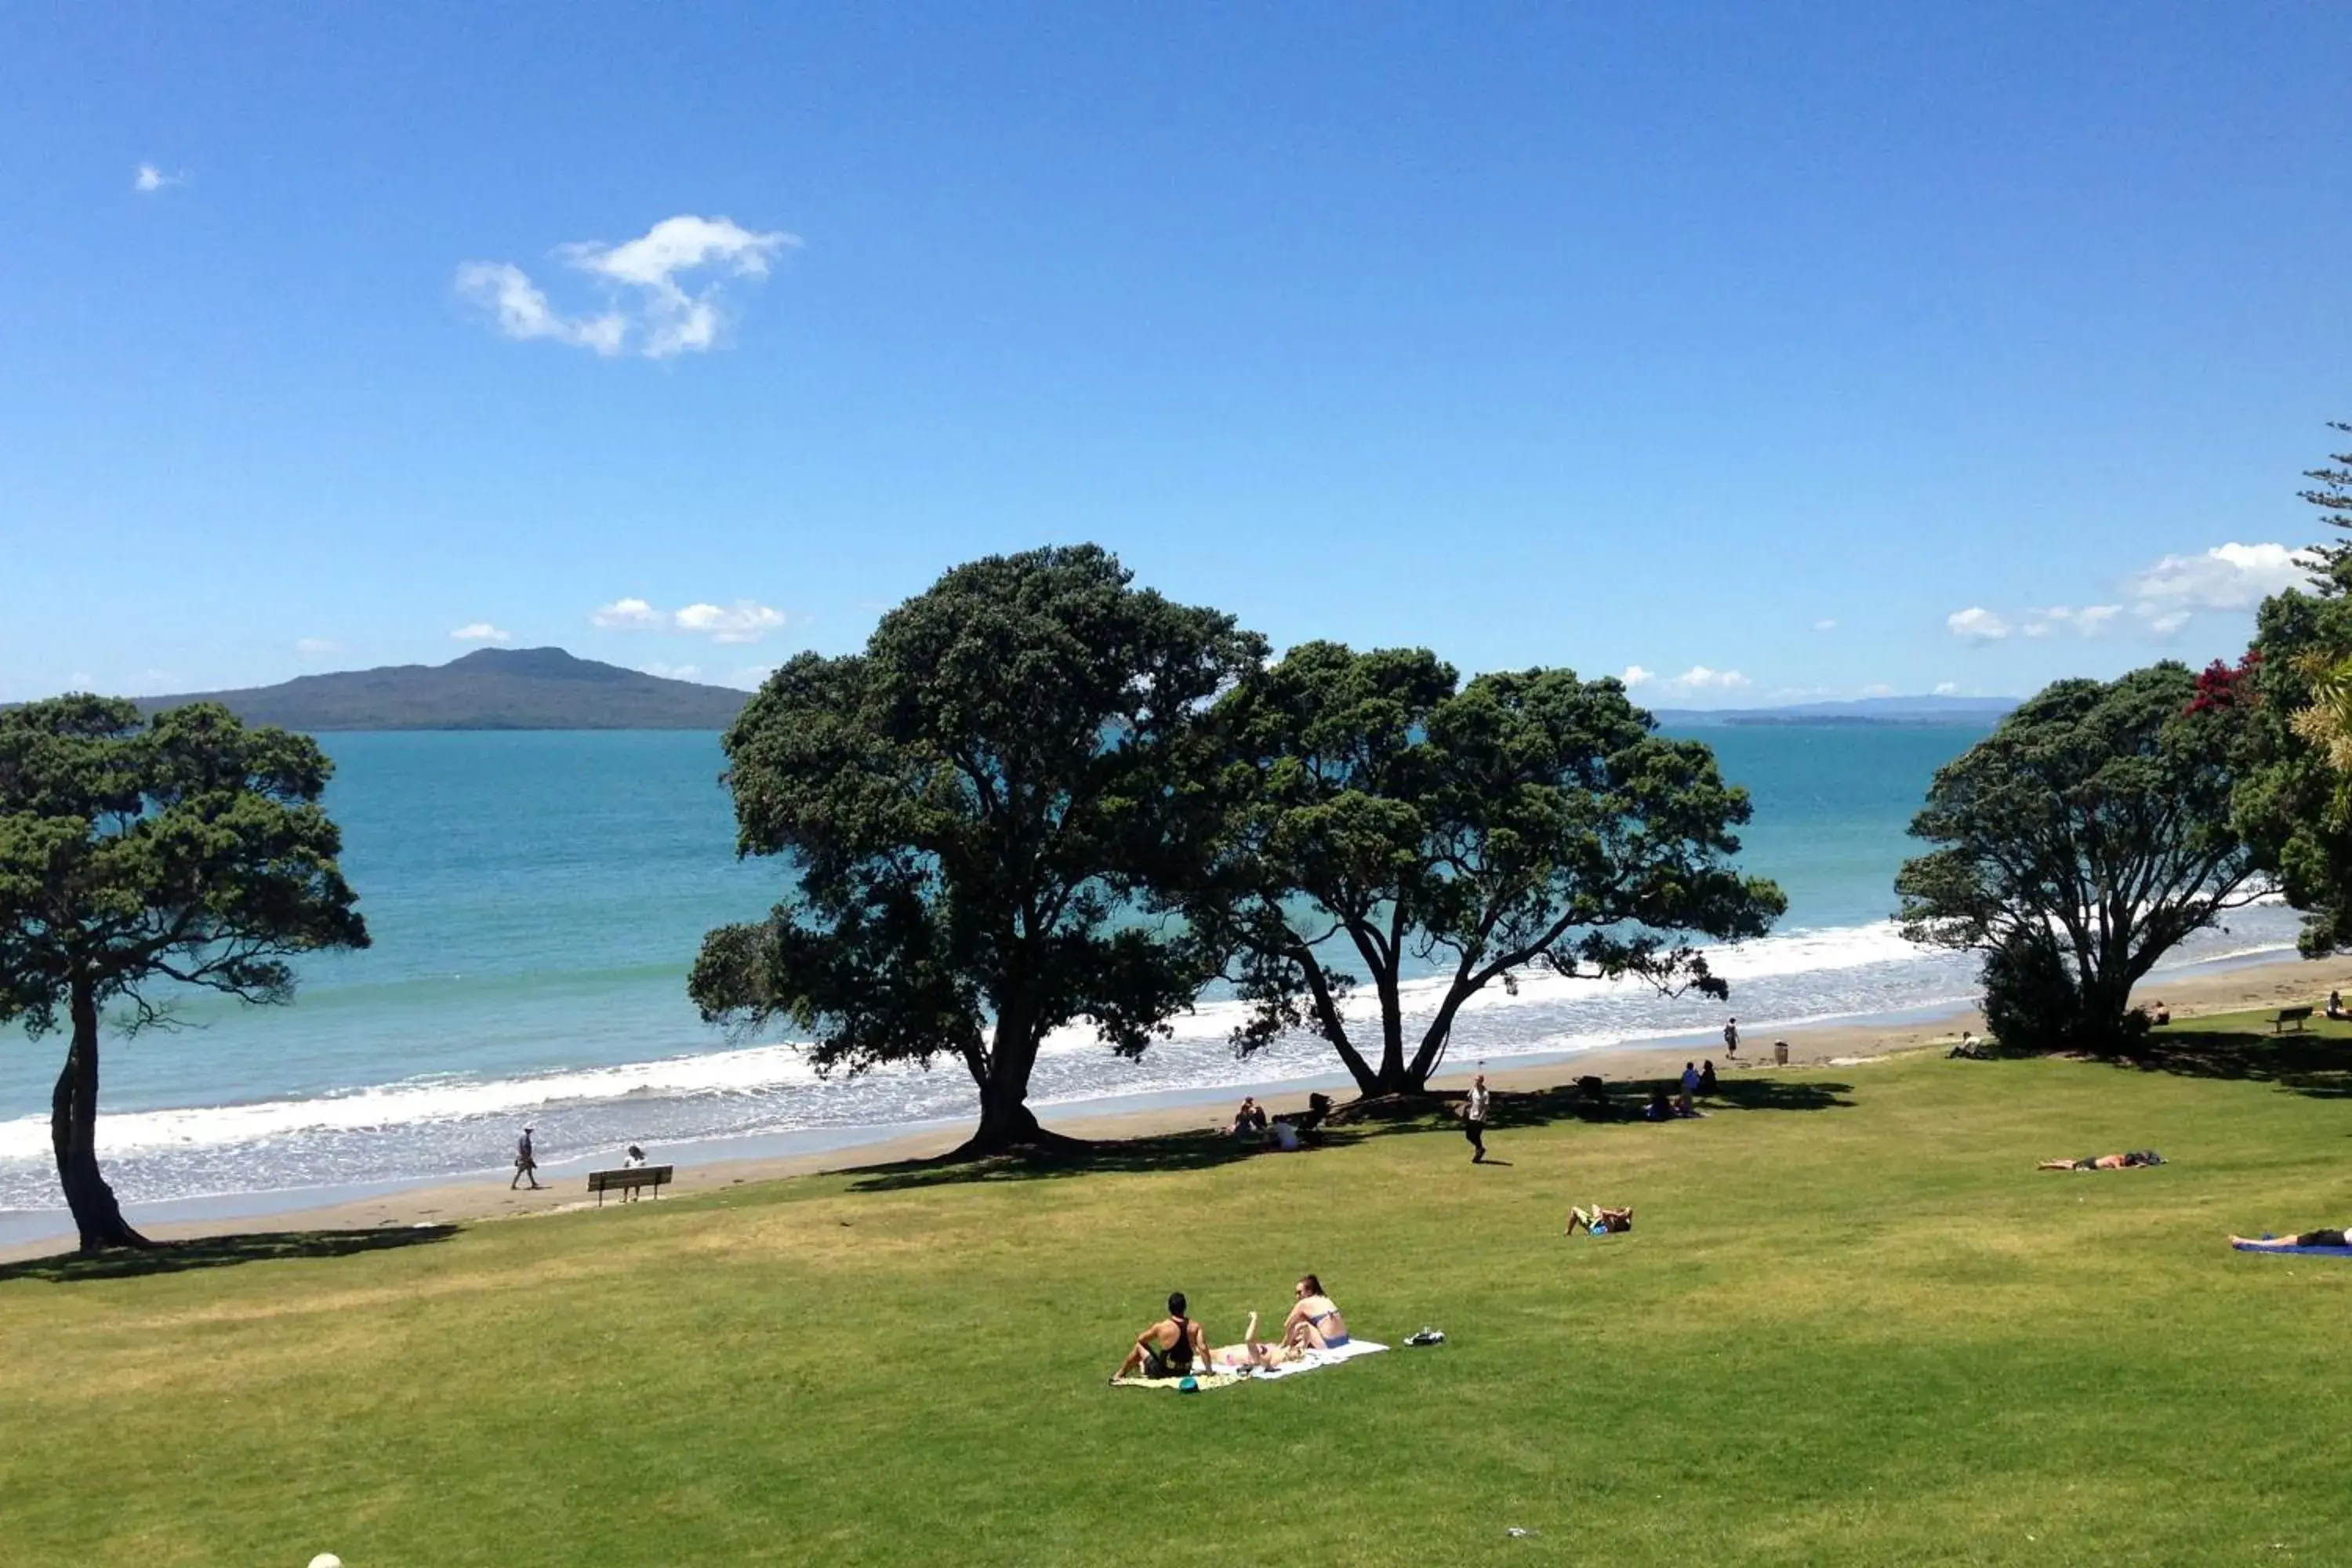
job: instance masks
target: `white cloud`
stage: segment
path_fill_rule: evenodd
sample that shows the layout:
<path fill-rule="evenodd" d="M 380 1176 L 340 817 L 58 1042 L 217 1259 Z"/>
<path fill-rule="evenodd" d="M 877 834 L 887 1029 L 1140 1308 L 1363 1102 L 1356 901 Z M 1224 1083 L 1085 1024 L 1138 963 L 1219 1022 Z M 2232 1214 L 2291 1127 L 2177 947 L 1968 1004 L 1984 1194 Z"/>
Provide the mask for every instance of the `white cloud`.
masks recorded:
<path fill-rule="evenodd" d="M 1958 694 L 1958 687 L 1956 682 L 1945 681 L 1934 685 L 1933 694 L 1938 696 L 1952 696 Z"/>
<path fill-rule="evenodd" d="M 743 689 L 756 689 L 780 667 L 773 665 L 755 665 L 738 668 L 729 676 L 726 684 Z"/>
<path fill-rule="evenodd" d="M 623 597 L 589 612 L 591 624 L 605 630 L 635 631 L 670 630 L 709 637 L 720 644 L 755 643 L 788 624 L 786 613 L 751 600 L 738 600 L 725 606 L 710 603 L 693 603 L 673 612 L 659 609 L 642 598 Z"/>
<path fill-rule="evenodd" d="M 148 195 L 157 194 L 167 187 L 186 184 L 187 177 L 184 174 L 167 174 L 152 163 L 142 162 L 135 167 L 132 188 L 138 194 Z"/>
<path fill-rule="evenodd" d="M 449 635 L 452 639 L 461 641 L 502 644 L 511 640 L 512 634 L 488 622 L 475 622 L 452 630 Z"/>
<path fill-rule="evenodd" d="M 1865 685 L 1862 689 L 1862 695 L 1866 698 L 1872 698 L 1891 696 L 1895 694 L 1895 688 L 1888 684 L 1880 682 Z"/>
<path fill-rule="evenodd" d="M 1824 633 L 1836 630 L 1840 623 L 1834 618 L 1824 618 L 1814 621 L 1811 628 L 1818 633 Z"/>
<path fill-rule="evenodd" d="M 641 630 L 661 629 L 669 624 L 669 618 L 642 598 L 624 597 L 593 610 L 588 616 L 593 626 L 605 629 Z"/>
<path fill-rule="evenodd" d="M 1685 696 L 1708 692 L 1729 692 L 1749 687 L 1752 683 L 1748 677 L 1737 670 L 1717 670 L 1703 665 L 1695 665 L 1678 676 L 1666 677 L 1636 664 L 1628 667 L 1620 679 L 1628 689 L 1650 686 L 1672 695 Z"/>
<path fill-rule="evenodd" d="M 699 667 L 692 664 L 674 665 L 656 662 L 643 667 L 644 672 L 663 679 L 689 681 L 698 679 L 701 673 Z"/>
<path fill-rule="evenodd" d="M 303 637 L 297 640 L 294 646 L 298 654 L 308 656 L 320 656 L 339 651 L 339 645 L 330 639 L 319 637 Z"/>
<path fill-rule="evenodd" d="M 1969 643 L 1979 644 L 2003 639 L 2009 636 L 2011 628 L 2002 617 L 1979 606 L 1972 606 L 1947 616 L 1947 626 L 1952 634 Z"/>
<path fill-rule="evenodd" d="M 716 348 L 724 323 L 722 279 L 765 278 L 774 257 L 803 243 L 790 233 L 749 231 L 728 218 L 680 215 L 656 223 L 644 236 L 614 245 L 588 242 L 562 245 L 557 252 L 570 266 L 591 276 L 607 294 L 609 309 L 599 314 L 566 315 L 557 310 L 527 274 L 509 262 L 468 261 L 457 269 L 459 293 L 494 312 L 499 331 L 517 339 L 548 338 L 609 356 L 628 353 L 656 359 Z M 713 278 L 694 289 L 684 280 L 698 275 Z"/>
<path fill-rule="evenodd" d="M 2200 611 L 2241 612 L 2252 608 L 2271 595 L 2306 585 L 2312 563 L 2305 553 L 2278 543 L 2246 544 L 2231 542 L 2194 555 L 2168 554 L 2125 580 L 2124 590 L 2132 602 L 2132 615 L 2151 633 L 2161 637 L 2179 631 Z M 2121 612 L 2118 606 L 2109 608 L 2109 616 Z"/>
<path fill-rule="evenodd" d="M 727 607 L 703 602 L 688 605 L 677 611 L 672 620 L 678 630 L 710 637 L 715 643 L 741 644 L 755 642 L 785 625 L 786 616 L 779 610 L 751 601 L 738 601 Z"/>
<path fill-rule="evenodd" d="M 2095 637 L 2101 635 L 2115 617 L 2121 613 L 2121 606 L 2114 605 L 2084 606 L 2075 613 L 2074 621 L 2077 628 L 2084 637 Z"/>
<path fill-rule="evenodd" d="M 518 341 L 542 338 L 589 349 L 608 357 L 621 352 L 628 329 L 627 318 L 615 311 L 595 316 L 566 317 L 554 310 L 544 295 L 520 268 L 506 263 L 467 262 L 458 268 L 456 284 L 462 294 L 495 312 L 499 331 Z"/>

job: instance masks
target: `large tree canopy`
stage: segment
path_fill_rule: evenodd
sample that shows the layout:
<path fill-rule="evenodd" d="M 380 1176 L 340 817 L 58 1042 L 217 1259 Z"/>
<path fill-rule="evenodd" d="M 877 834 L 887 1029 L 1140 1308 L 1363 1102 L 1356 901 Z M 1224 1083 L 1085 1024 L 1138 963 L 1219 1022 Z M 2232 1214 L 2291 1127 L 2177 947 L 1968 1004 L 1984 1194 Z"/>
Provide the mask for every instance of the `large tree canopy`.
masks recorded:
<path fill-rule="evenodd" d="M 1136 589 L 1113 556 L 1087 545 L 989 558 L 950 571 L 934 587 L 885 616 L 861 656 L 793 658 L 751 700 L 726 739 L 742 854 L 786 857 L 797 883 L 766 921 L 711 931 L 689 981 L 705 1017 L 746 1025 L 783 1018 L 816 1034 L 810 1055 L 822 1070 L 953 1056 L 968 1068 L 981 1093 L 981 1121 L 969 1150 L 982 1152 L 1045 1141 L 1024 1101 L 1039 1046 L 1051 1031 L 1084 1019 L 1116 1050 L 1139 1055 L 1214 972 L 1198 942 L 1147 914 L 1198 878 L 1214 835 L 1216 805 L 1200 752 L 1199 721 L 1210 699 L 1263 661 L 1264 643 L 1224 615 Z"/>
<path fill-rule="evenodd" d="M 52 1100 L 52 1140 L 61 1184 L 86 1250 L 144 1242 L 124 1220 L 93 1152 L 101 1009 L 123 1002 L 132 1027 L 167 1017 L 172 986 L 203 987 L 265 1004 L 288 1000 L 295 985 L 289 957 L 320 949 L 364 947 L 369 938 L 338 865 L 340 833 L 319 805 L 331 765 L 313 740 L 276 730 L 247 728 L 219 705 L 185 706 L 143 721 L 132 702 L 72 696 L 0 710 L 0 1025 L 21 1020 L 36 1037 L 67 1023 L 72 1041 Z"/>
<path fill-rule="evenodd" d="M 2318 957 L 2352 946 L 2352 542 L 2337 538 L 2314 545 L 2314 592 L 2275 595 L 2260 608 L 2253 647 L 2236 672 L 2209 671 L 2208 683 L 2243 710 L 2252 738 L 2250 764 L 2242 768 L 2235 798 L 2237 824 L 2288 900 L 2305 916 L 2298 944 L 2307 956 Z M 2301 492 L 2336 529 L 2352 529 L 2352 453 L 2305 474 L 2315 488 Z"/>
<path fill-rule="evenodd" d="M 1535 965 L 1567 975 L 1639 975 L 1659 984 L 1726 994 L 1689 940 L 1694 933 L 1726 942 L 1762 934 L 1786 906 L 1776 887 L 1729 868 L 1749 806 L 1745 792 L 1725 784 L 1703 742 L 1661 738 L 1615 680 L 1583 681 L 1558 668 L 1483 675 L 1462 686 L 1454 669 L 1424 649 L 1357 651 L 1322 641 L 1303 646 L 1219 703 L 1228 796 L 1237 800 L 1221 879 L 1193 902 L 1194 925 L 1231 956 L 1237 990 L 1253 1007 L 1235 1041 L 1244 1051 L 1293 1029 L 1313 1028 L 1333 1046 L 1364 1093 L 1420 1092 L 1444 1058 L 1458 1011 L 1479 990 Z M 1442 984 L 1433 1017 L 1408 1042 L 1403 986 L 1419 966 L 1433 968 Z M 1378 1038 L 1360 1040 L 1343 1007 L 1360 967 L 1378 1003 Z"/>
<path fill-rule="evenodd" d="M 2231 795 L 2243 729 L 2242 710 L 2178 663 L 2165 662 L 2106 682 L 2076 679 L 2055 683 L 2010 714 L 1990 736 L 1938 772 L 1909 832 L 1937 847 L 1906 863 L 1896 879 L 1906 935 L 1916 941 L 1987 954 L 1988 1013 L 1996 1031 L 2018 1047 L 2108 1049 L 2125 1043 L 2131 989 L 2168 950 L 2260 892 L 2252 853 L 2231 824 Z"/>

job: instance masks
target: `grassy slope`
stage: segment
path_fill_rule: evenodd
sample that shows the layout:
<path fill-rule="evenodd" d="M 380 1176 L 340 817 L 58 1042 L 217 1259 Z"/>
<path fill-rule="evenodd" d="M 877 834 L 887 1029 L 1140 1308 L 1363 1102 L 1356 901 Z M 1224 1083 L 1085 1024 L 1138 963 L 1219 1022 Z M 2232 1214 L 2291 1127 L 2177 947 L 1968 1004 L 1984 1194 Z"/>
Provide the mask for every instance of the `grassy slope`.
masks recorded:
<path fill-rule="evenodd" d="M 100 1280 L 0 1270 L 0 1558 L 22 1563 L 297 1563 L 331 1549 L 352 1564 L 1163 1562 L 2352 1562 L 2352 1361 L 2343 1353 L 2352 1263 L 2231 1254 L 2223 1232 L 2352 1219 L 2352 1101 L 2279 1088 L 2057 1062 L 1910 1061 L 1812 1075 L 1824 1109 L 1726 1110 L 1698 1124 L 1505 1125 L 1491 1141 L 1510 1168 L 1473 1169 L 1451 1133 L 1390 1132 L 1317 1153 L 1150 1174 L 1108 1173 L 864 1189 L 824 1177 L 477 1230 L 402 1249 Z M 1433 1321 L 1451 1345 L 1194 1398 L 1102 1388 L 1122 1343 L 1173 1284 L 1229 1339 L 1249 1306 L 1277 1311 L 1300 1269 L 1321 1270 L 1360 1334 L 1391 1341 Z M 2153 1144 L 2175 1163 L 2116 1175 L 2036 1175 L 2033 1159 Z M 1636 1203 L 1643 1228 L 1624 1238 L 1560 1240 L 1568 1201 Z"/>

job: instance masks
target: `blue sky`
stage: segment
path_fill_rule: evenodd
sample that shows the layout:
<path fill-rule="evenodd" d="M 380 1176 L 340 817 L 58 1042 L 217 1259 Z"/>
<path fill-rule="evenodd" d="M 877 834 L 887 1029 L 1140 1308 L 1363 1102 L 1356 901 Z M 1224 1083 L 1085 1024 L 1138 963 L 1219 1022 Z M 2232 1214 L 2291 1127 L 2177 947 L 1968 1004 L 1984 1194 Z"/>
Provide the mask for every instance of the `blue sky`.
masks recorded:
<path fill-rule="evenodd" d="M 878 612 L 964 557 L 1049 542 L 1100 540 L 1156 587 L 1231 609 L 1276 639 L 1429 644 L 1468 669 L 1543 663 L 1644 675 L 1643 693 L 1668 706 L 1938 688 L 1988 693 L 2242 647 L 2252 596 L 2294 576 L 2283 552 L 2317 531 L 2293 492 L 2352 408 L 2345 288 L 2347 11 L 2315 5 L 1543 4 L 1504 5 L 817 7 L 9 6 L 0 18 L 0 700 L 80 686 L 148 692 L 266 682 L 310 670 L 445 658 L 489 639 L 740 681 L 797 647 L 855 648 Z"/>

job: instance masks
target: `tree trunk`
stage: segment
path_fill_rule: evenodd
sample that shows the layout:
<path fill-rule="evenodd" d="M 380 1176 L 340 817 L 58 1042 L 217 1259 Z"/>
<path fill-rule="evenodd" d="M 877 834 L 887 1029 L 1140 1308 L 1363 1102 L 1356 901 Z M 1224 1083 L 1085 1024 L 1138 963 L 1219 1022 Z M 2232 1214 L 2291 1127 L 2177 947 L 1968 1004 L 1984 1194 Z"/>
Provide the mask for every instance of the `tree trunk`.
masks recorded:
<path fill-rule="evenodd" d="M 94 1135 L 99 1082 L 99 1015 L 93 992 L 87 981 L 75 981 L 70 998 L 72 1044 L 52 1096 L 52 1143 L 61 1186 L 78 1227 L 81 1251 L 93 1254 L 114 1247 L 146 1247 L 154 1245 L 126 1223 L 112 1191 L 101 1174 L 95 1153 Z"/>
<path fill-rule="evenodd" d="M 969 1058 L 981 1096 L 981 1121 L 973 1134 L 949 1157 L 952 1159 L 978 1158 L 1022 1151 L 1071 1152 L 1087 1147 L 1086 1142 L 1043 1129 L 1024 1102 L 1037 1050 L 1035 1039 L 1009 1038 L 1000 1026 L 993 1049 L 983 1067 Z"/>

